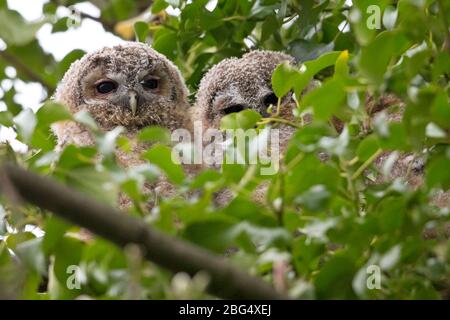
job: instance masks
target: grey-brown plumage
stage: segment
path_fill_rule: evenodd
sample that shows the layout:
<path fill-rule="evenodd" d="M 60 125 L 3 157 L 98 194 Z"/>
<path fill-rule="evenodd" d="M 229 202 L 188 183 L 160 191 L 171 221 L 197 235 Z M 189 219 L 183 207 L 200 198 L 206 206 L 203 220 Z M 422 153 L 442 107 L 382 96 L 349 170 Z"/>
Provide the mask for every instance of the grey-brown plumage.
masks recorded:
<path fill-rule="evenodd" d="M 246 54 L 241 58 L 231 58 L 223 60 L 208 71 L 202 79 L 196 97 L 194 120 L 201 120 L 206 128 L 218 128 L 222 117 L 227 114 L 240 111 L 244 109 L 252 109 L 264 115 L 267 115 L 267 108 L 271 105 L 277 105 L 277 98 L 273 92 L 271 84 L 271 79 L 273 72 L 278 65 L 286 61 L 292 64 L 294 63 L 294 58 L 284 53 L 271 51 L 253 51 Z M 283 100 L 283 105 L 292 102 L 290 93 Z"/>
<path fill-rule="evenodd" d="M 86 55 L 78 61 L 74 62 L 65 75 L 57 89 L 54 99 L 68 107 L 73 114 L 84 109 L 91 114 L 103 131 L 111 130 L 118 126 L 125 127 L 127 137 L 132 135 L 145 126 L 156 125 L 172 130 L 182 127 L 189 127 L 188 106 L 187 96 L 188 92 L 181 75 L 176 66 L 165 57 L 143 43 L 128 42 L 122 45 L 104 48 Z M 66 122 L 55 125 L 54 130 L 58 138 L 58 145 L 62 147 L 67 144 L 72 143 L 78 145 L 89 145 L 94 142 L 88 131 L 82 126 L 73 122 Z"/>
<path fill-rule="evenodd" d="M 130 138 L 134 137 L 138 130 L 147 126 L 156 125 L 172 130 L 179 128 L 190 128 L 190 119 L 188 111 L 189 104 L 187 98 L 188 92 L 183 79 L 176 66 L 165 57 L 143 43 L 128 42 L 114 47 L 109 47 L 87 54 L 79 60 L 73 63 L 58 86 L 54 99 L 68 107 L 72 113 L 87 110 L 103 131 L 109 131 L 120 125 L 125 128 L 124 135 Z M 86 146 L 94 144 L 94 139 L 90 132 L 81 124 L 70 121 L 55 124 L 53 129 L 57 137 L 59 150 L 68 144 L 74 144 L 80 146 Z M 129 153 L 116 151 L 118 162 L 125 167 L 133 166 L 141 163 L 140 154 L 147 146 L 138 143 L 132 139 L 133 152 Z"/>
<path fill-rule="evenodd" d="M 292 56 L 279 52 L 258 50 L 249 52 L 241 58 L 230 58 L 222 61 L 210 69 L 201 80 L 193 112 L 193 122 L 200 121 L 204 129 L 213 128 L 219 128 L 221 118 L 228 114 L 241 111 L 245 109 L 252 109 L 264 116 L 268 116 L 268 107 L 277 105 L 278 99 L 272 89 L 271 81 L 273 72 L 278 65 L 286 61 L 292 65 L 296 62 Z M 292 110 L 295 104 L 290 93 L 282 98 L 281 109 L 282 118 L 293 119 Z M 283 149 L 294 131 L 292 127 L 279 125 L 281 149 Z M 216 203 L 221 206 L 227 203 L 233 197 L 229 189 L 218 193 L 216 197 Z M 263 185 L 255 190 L 254 199 L 262 204 L 267 186 Z"/>

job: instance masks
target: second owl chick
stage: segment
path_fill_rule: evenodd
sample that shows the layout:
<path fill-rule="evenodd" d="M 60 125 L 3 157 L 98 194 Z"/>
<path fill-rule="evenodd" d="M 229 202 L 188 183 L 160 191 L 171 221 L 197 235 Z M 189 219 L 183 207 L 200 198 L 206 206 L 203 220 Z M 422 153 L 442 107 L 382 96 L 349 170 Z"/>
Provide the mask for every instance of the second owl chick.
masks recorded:
<path fill-rule="evenodd" d="M 271 83 L 272 75 L 277 66 L 286 61 L 292 65 L 296 62 L 292 56 L 280 52 L 268 51 L 253 51 L 246 54 L 241 58 L 231 58 L 223 60 L 208 71 L 201 81 L 196 97 L 196 101 L 193 111 L 193 122 L 200 121 L 205 130 L 211 128 L 218 129 L 220 125 L 220 120 L 226 115 L 248 109 L 255 110 L 263 116 L 269 116 L 268 109 L 270 105 L 277 106 L 278 97 L 273 92 Z M 292 110 L 296 105 L 290 92 L 281 101 L 281 116 L 286 119 L 293 118 Z M 292 135 L 295 129 L 287 125 L 280 125 L 279 129 L 280 146 L 282 150 Z M 231 190 L 223 190 L 217 194 L 215 201 L 217 205 L 222 206 L 229 202 L 232 197 Z M 254 199 L 262 204 L 267 187 L 265 183 L 255 190 Z"/>
<path fill-rule="evenodd" d="M 225 115 L 247 109 L 252 109 L 258 112 L 264 116 L 268 115 L 267 108 L 271 105 L 276 105 L 278 100 L 272 89 L 271 80 L 273 72 L 278 65 L 286 61 L 292 64 L 295 62 L 292 56 L 280 52 L 266 51 L 253 51 L 246 54 L 241 58 L 231 58 L 223 60 L 208 71 L 201 81 L 196 97 L 196 101 L 194 110 L 194 119 L 202 121 L 204 128 L 219 128 L 221 118 Z M 284 106 L 292 101 L 292 96 L 289 94 L 281 100 Z"/>

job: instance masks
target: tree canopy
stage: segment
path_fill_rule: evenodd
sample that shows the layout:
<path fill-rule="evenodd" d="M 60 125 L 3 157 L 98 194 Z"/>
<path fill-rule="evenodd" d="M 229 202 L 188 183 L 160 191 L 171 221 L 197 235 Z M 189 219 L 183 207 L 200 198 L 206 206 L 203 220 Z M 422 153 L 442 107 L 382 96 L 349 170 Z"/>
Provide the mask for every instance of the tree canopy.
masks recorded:
<path fill-rule="evenodd" d="M 450 199 L 445 197 L 450 185 L 450 108 L 449 97 L 450 57 L 450 4 L 443 0 L 356 1 L 330 0 L 163 0 L 149 1 L 139 0 L 89 1 L 101 11 L 98 17 L 82 11 L 78 0 L 51 0 L 44 3 L 42 19 L 30 22 L 10 8 L 6 0 L 0 0 L 0 130 L 11 127 L 17 134 L 16 139 L 27 146 L 27 151 L 15 149 L 0 137 L 0 162 L 11 163 L 60 183 L 105 205 L 116 207 L 119 191 L 133 202 L 127 213 L 159 232 L 226 258 L 227 263 L 271 285 L 281 295 L 304 299 L 448 299 L 450 294 Z M 137 139 L 154 143 L 144 155 L 147 165 L 126 169 L 117 165 L 114 149 L 130 150 L 131 140 L 123 136 L 102 132 L 87 113 L 70 114 L 65 108 L 50 99 L 58 83 L 72 62 L 84 55 L 82 50 L 74 50 L 59 60 L 42 48 L 36 34 L 44 25 L 51 25 L 53 33 L 66 33 L 85 20 L 97 21 L 107 31 L 125 40 L 145 42 L 179 66 L 191 94 L 192 103 L 202 77 L 212 66 L 229 57 L 239 57 L 254 49 L 281 51 L 293 55 L 298 65 L 281 64 L 272 75 L 273 90 L 279 100 L 289 92 L 295 93 L 294 120 L 288 122 L 295 128 L 277 174 L 263 176 L 258 169 L 262 164 L 224 164 L 220 170 L 204 169 L 192 178 L 171 160 L 169 132 L 161 128 L 144 128 Z M 208 291 L 208 273 L 172 273 L 155 261 L 148 261 L 136 246 L 126 246 L 122 249 L 39 206 L 18 201 L 29 198 L 15 189 L 14 180 L 0 172 L 0 297 L 34 299 L 72 299 L 83 297 L 98 299 L 166 299 L 220 297 L 217 291 Z M 70 119 L 85 124 L 95 133 L 96 145 L 89 147 L 68 146 L 60 152 L 55 151 L 56 140 L 50 129 L 54 122 Z M 253 112 L 246 111 L 226 116 L 221 128 L 264 128 L 281 120 L 277 113 L 266 119 Z M 158 200 L 155 209 L 147 209 L 148 196 L 142 193 L 142 184 L 156 179 L 163 174 L 176 186 L 176 196 Z M 17 100 L 17 81 L 40 84 L 44 93 L 42 106 L 35 112 Z M 374 116 L 366 106 L 371 101 L 377 101 L 388 95 L 395 96 L 399 102 Z M 214 194 L 225 187 L 232 190 L 236 197 L 222 209 L 214 205 Z M 405 175 L 389 179 L 397 161 L 406 155 L 412 159 Z M 260 184 L 268 184 L 268 191 L 264 203 L 255 202 L 251 194 Z M 408 185 L 416 159 L 420 161 L 419 185 Z M 312 80 L 319 84 L 302 96 L 303 91 Z M 338 131 L 330 124 L 338 117 L 343 129 Z M 403 114 L 402 121 L 388 121 L 398 111 Z M 305 124 L 302 117 L 309 112 L 313 114 L 312 122 Z M 386 160 L 381 167 L 376 160 L 383 154 Z M 58 13 L 60 8 L 67 8 L 68 16 Z M 318 154 L 327 154 L 326 160 L 319 159 Z"/>

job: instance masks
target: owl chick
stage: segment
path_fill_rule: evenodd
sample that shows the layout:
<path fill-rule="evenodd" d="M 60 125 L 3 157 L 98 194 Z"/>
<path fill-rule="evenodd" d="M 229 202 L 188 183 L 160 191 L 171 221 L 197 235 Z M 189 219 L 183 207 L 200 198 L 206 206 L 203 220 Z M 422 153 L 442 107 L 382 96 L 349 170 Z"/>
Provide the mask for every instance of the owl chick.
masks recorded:
<path fill-rule="evenodd" d="M 201 121 L 204 130 L 211 128 L 219 128 L 221 118 L 226 115 L 248 109 L 255 110 L 263 116 L 269 116 L 268 107 L 277 105 L 278 99 L 272 89 L 271 80 L 273 72 L 278 65 L 286 61 L 291 64 L 295 63 L 294 58 L 284 53 L 271 51 L 253 51 L 246 54 L 241 58 L 231 58 L 223 60 L 208 71 L 201 81 L 193 110 L 193 122 Z M 288 119 L 293 118 L 292 109 L 295 105 L 291 92 L 281 99 L 281 117 Z M 289 126 L 283 125 L 278 128 L 280 132 L 280 145 L 283 150 L 295 129 Z M 224 190 L 217 194 L 215 201 L 219 206 L 226 204 L 232 197 L 231 190 Z M 267 186 L 263 185 L 255 190 L 254 199 L 262 203 Z"/>
<path fill-rule="evenodd" d="M 55 100 L 65 105 L 74 113 L 84 110 L 88 111 L 95 120 L 102 131 L 109 131 L 118 126 L 125 128 L 124 135 L 130 138 L 133 150 L 130 154 L 118 150 L 116 153 L 118 161 L 124 168 L 141 164 L 140 153 L 148 147 L 132 139 L 140 128 L 152 125 L 160 126 L 172 130 L 179 128 L 190 128 L 190 118 L 188 112 L 189 104 L 187 98 L 188 92 L 178 68 L 165 57 L 144 44 L 133 42 L 129 42 L 113 47 L 107 47 L 86 55 L 72 64 L 59 85 L 54 96 Z M 55 124 L 53 128 L 58 140 L 58 150 L 69 144 L 74 144 L 80 146 L 88 146 L 94 144 L 94 138 L 86 127 L 73 121 L 68 121 Z"/>
<path fill-rule="evenodd" d="M 88 111 L 103 131 L 111 130 L 118 126 L 125 127 L 125 136 L 132 137 L 141 128 L 152 125 L 162 126 L 170 130 L 189 127 L 189 119 L 187 112 L 189 105 L 187 99 L 188 92 L 181 75 L 176 66 L 165 57 L 143 43 L 130 42 L 114 47 L 107 47 L 87 55 L 72 64 L 57 89 L 53 99 L 67 106 L 73 114 L 84 109 Z M 58 148 L 71 143 L 82 146 L 94 144 L 93 138 L 83 126 L 74 122 L 64 122 L 55 125 L 53 129 L 58 139 Z"/>
<path fill-rule="evenodd" d="M 272 90 L 271 81 L 272 73 L 278 65 L 286 61 L 294 65 L 294 58 L 284 53 L 269 51 L 253 51 L 246 54 L 241 58 L 231 58 L 223 60 L 208 71 L 201 81 L 196 97 L 196 101 L 194 109 L 194 120 L 200 120 L 205 128 L 218 128 L 220 124 L 220 119 L 225 115 L 247 109 L 255 110 L 264 116 L 268 115 L 267 108 L 271 105 L 277 105 L 278 99 Z M 282 106 L 292 102 L 292 97 L 289 93 L 282 101 Z"/>

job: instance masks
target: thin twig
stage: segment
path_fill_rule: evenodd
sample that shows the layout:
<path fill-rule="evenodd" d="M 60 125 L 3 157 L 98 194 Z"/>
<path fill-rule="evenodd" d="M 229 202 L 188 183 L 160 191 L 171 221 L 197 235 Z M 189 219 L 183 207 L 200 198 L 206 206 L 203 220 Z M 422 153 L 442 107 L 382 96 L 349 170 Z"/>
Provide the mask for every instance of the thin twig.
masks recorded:
<path fill-rule="evenodd" d="M 352 176 L 351 179 L 354 180 L 373 162 L 382 152 L 382 150 L 380 147 L 376 152 L 365 161 L 356 171 Z"/>
<path fill-rule="evenodd" d="M 293 127 L 296 128 L 300 128 L 301 126 L 291 121 L 281 118 L 265 118 L 258 122 L 259 125 L 266 124 L 272 122 L 282 123 Z"/>

